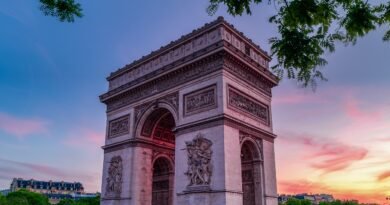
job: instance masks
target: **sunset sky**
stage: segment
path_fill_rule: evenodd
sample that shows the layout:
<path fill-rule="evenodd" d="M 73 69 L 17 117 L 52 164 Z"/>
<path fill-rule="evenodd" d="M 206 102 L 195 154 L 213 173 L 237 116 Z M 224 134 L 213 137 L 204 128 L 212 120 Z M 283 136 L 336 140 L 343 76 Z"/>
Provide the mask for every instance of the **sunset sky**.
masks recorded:
<path fill-rule="evenodd" d="M 0 94 L 0 189 L 8 188 L 13 177 L 18 177 L 51 180 L 81 181 L 89 192 L 100 191 L 103 152 L 99 146 L 103 146 L 105 127 L 105 106 L 98 101 L 98 96 L 107 90 L 106 78 L 109 73 L 203 25 L 221 15 L 265 50 L 269 51 L 268 39 L 276 35 L 276 28 L 268 23 L 267 18 L 275 12 L 274 6 L 266 3 L 255 7 L 252 16 L 232 17 L 225 13 L 223 6 L 213 18 L 206 14 L 207 0 L 184 0 L 154 1 L 132 0 L 102 1 L 81 1 L 85 16 L 72 24 L 60 22 L 53 18 L 43 16 L 39 9 L 38 0 L 0 1 Z M 385 203 L 385 197 L 390 194 L 390 44 L 381 41 L 385 28 L 380 29 L 359 40 L 355 46 L 338 45 L 335 53 L 325 55 L 329 63 L 323 70 L 329 81 L 320 83 L 316 91 L 299 88 L 294 81 L 284 80 L 273 91 L 273 116 L 274 130 L 278 137 L 276 141 L 276 153 L 278 193 L 329 193 L 340 199 L 357 199 L 361 202 Z"/>

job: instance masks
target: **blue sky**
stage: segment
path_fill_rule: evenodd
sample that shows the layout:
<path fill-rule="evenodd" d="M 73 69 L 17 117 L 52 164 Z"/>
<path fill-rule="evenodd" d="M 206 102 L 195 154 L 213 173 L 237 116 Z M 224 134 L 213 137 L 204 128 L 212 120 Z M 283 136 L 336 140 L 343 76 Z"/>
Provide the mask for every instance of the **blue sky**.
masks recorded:
<path fill-rule="evenodd" d="M 74 23 L 61 23 L 54 18 L 42 16 L 38 1 L 13 0 L 0 2 L 0 24 L 2 28 L 0 35 L 0 91 L 2 95 L 0 102 L 0 189 L 8 187 L 12 177 L 77 181 L 83 182 L 89 192 L 99 191 L 103 152 L 100 148 L 103 142 L 105 129 L 105 106 L 98 101 L 98 96 L 106 91 L 108 74 L 197 28 L 221 15 L 252 39 L 265 50 L 269 51 L 268 38 L 277 35 L 274 26 L 267 23 L 267 18 L 275 11 L 272 5 L 263 4 L 254 8 L 253 16 L 232 17 L 226 14 L 223 7 L 212 18 L 206 14 L 207 0 L 133 1 L 79 1 L 83 7 L 85 16 Z M 390 171 L 389 153 L 385 147 L 390 141 L 390 44 L 380 41 L 384 33 L 384 27 L 359 40 L 355 46 L 338 45 L 335 53 L 325 55 L 330 64 L 324 67 L 324 72 L 329 81 L 320 84 L 315 94 L 309 89 L 299 89 L 293 81 L 284 80 L 274 91 L 273 118 L 276 132 L 279 136 L 276 146 L 279 192 L 305 191 L 291 189 L 299 184 L 307 190 L 331 192 L 341 197 L 354 197 L 367 196 L 361 200 L 378 201 L 384 195 L 389 194 L 388 178 L 378 179 Z M 332 148 L 345 150 L 344 155 L 331 155 Z M 372 168 L 364 171 L 357 171 L 359 166 Z M 352 177 L 340 181 L 340 177 L 347 174 Z M 356 189 L 356 183 L 366 185 Z M 296 172 L 285 172 L 295 168 Z M 336 165 L 325 164 L 329 161 Z"/>

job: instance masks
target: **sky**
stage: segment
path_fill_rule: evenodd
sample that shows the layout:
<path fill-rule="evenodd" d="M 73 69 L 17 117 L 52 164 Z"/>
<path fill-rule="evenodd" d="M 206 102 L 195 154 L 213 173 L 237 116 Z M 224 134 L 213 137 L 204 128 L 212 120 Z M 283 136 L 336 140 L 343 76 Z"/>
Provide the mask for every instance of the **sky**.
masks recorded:
<path fill-rule="evenodd" d="M 84 10 L 84 17 L 73 23 L 62 23 L 53 18 L 44 16 L 39 10 L 39 1 L 12 0 L 0 2 L 0 92 L 2 96 L 0 100 L 0 189 L 7 189 L 13 177 L 18 177 L 50 180 L 81 181 L 89 192 L 100 191 L 103 153 L 100 147 L 104 144 L 105 122 L 105 106 L 99 102 L 98 96 L 107 90 L 108 85 L 105 79 L 110 73 L 216 18 L 222 16 L 264 49 L 269 52 L 268 38 L 278 35 L 275 28 L 266 19 L 275 12 L 275 7 L 265 4 L 253 7 L 253 16 L 231 17 L 222 6 L 214 17 L 206 14 L 207 0 L 168 0 L 146 1 L 140 0 L 94 1 L 79 0 Z M 356 46 L 337 45 L 335 53 L 324 55 L 329 63 L 322 69 L 329 82 L 321 82 L 315 91 L 300 88 L 294 81 L 283 79 L 278 87 L 274 88 L 272 108 L 274 131 L 278 136 L 275 143 L 278 189 L 279 193 L 293 194 L 305 192 L 310 193 L 329 193 L 340 199 L 357 199 L 361 202 L 386 203 L 385 198 L 390 192 L 390 44 L 381 41 L 385 28 L 381 28 L 358 40 Z"/>

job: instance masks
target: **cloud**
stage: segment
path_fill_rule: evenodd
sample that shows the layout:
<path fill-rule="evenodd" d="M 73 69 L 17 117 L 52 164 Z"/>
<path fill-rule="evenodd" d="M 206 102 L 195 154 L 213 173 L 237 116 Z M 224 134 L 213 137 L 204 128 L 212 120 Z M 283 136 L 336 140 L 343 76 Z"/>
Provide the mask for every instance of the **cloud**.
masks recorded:
<path fill-rule="evenodd" d="M 75 170 L 63 169 L 58 167 L 54 167 L 46 165 L 23 162 L 0 158 L 0 179 L 4 181 L 8 181 L 10 183 L 13 178 L 20 178 L 29 179 L 33 178 L 39 180 L 58 180 L 62 181 L 62 180 L 71 182 L 76 181 L 84 182 L 88 184 L 94 182 L 99 181 L 99 177 L 93 173 L 85 174 L 79 170 Z"/>
<path fill-rule="evenodd" d="M 305 180 L 294 180 L 288 181 L 284 180 L 286 181 L 279 181 L 278 185 L 278 189 L 279 193 L 290 194 L 309 193 L 307 192 L 318 193 L 324 193 L 328 192 L 329 194 L 329 187 L 323 184 L 319 183 L 312 182 Z"/>
<path fill-rule="evenodd" d="M 313 93 L 306 94 L 301 92 L 293 91 L 289 92 L 289 93 L 278 96 L 277 96 L 273 99 L 273 103 L 277 105 L 290 105 L 297 104 L 297 105 L 301 104 L 320 103 L 326 103 L 330 101 L 325 97 L 320 96 L 316 95 Z"/>
<path fill-rule="evenodd" d="M 66 138 L 63 142 L 66 145 L 74 147 L 80 147 L 80 146 L 84 148 L 87 147 L 97 148 L 103 145 L 104 144 L 105 134 L 101 132 L 94 131 L 89 129 L 81 129 L 78 133 Z"/>
<path fill-rule="evenodd" d="M 390 171 L 386 171 L 384 172 L 379 175 L 378 174 L 377 180 L 379 181 L 383 181 L 390 178 Z"/>
<path fill-rule="evenodd" d="M 289 135 L 289 137 L 281 137 L 281 140 L 286 142 L 290 144 L 292 143 L 300 145 L 305 147 L 305 159 L 308 160 L 309 165 L 313 168 L 322 171 L 324 174 L 342 170 L 348 167 L 356 161 L 359 161 L 365 158 L 368 152 L 368 150 L 362 147 L 353 146 L 344 144 L 336 141 L 328 141 L 319 137 L 313 137 L 304 133 L 303 135 L 297 135 L 295 136 Z"/>
<path fill-rule="evenodd" d="M 363 110 L 359 105 L 361 104 L 356 99 L 351 96 L 348 96 L 344 101 L 344 110 L 347 115 L 347 116 L 356 121 L 363 122 L 375 122 L 379 121 L 383 119 L 382 110 L 368 111 Z"/>
<path fill-rule="evenodd" d="M 67 173 L 60 169 L 44 165 L 36 164 L 31 163 L 21 162 L 5 159 L 0 158 L 1 165 L 0 166 L 0 171 L 3 175 L 7 175 L 22 174 L 22 175 L 32 173 L 38 173 L 43 175 L 61 178 L 67 177 L 68 175 Z"/>
<path fill-rule="evenodd" d="M 385 202 L 385 194 L 387 190 L 385 187 L 379 190 L 365 190 L 365 191 L 353 189 L 338 189 L 328 185 L 323 182 L 314 182 L 307 180 L 284 180 L 278 182 L 278 194 L 294 194 L 305 193 L 322 194 L 320 193 L 332 194 L 336 199 L 345 200 L 350 200 L 352 199 L 359 200 L 360 203 L 376 203 L 381 204 Z"/>
<path fill-rule="evenodd" d="M 364 148 L 342 144 L 325 143 L 320 145 L 316 148 L 320 149 L 317 152 L 313 153 L 312 157 L 317 158 L 325 158 L 317 162 L 311 164 L 312 167 L 318 169 L 322 170 L 324 173 L 328 173 L 336 171 L 342 170 L 350 166 L 353 162 L 362 160 L 367 156 L 368 150 Z"/>
<path fill-rule="evenodd" d="M 0 130 L 2 130 L 8 133 L 17 137 L 23 137 L 34 134 L 39 134 L 46 133 L 48 130 L 48 123 L 45 121 L 40 119 L 36 119 L 32 118 L 26 119 L 15 117 L 4 113 L 0 113 Z"/>

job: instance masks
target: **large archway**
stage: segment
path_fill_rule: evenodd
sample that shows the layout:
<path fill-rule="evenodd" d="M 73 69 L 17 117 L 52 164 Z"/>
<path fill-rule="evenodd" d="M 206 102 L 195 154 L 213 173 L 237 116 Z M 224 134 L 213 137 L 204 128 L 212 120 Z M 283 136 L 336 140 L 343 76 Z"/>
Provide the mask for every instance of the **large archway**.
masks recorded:
<path fill-rule="evenodd" d="M 152 166 L 152 193 L 152 198 L 151 205 L 172 205 L 173 201 L 174 170 L 174 162 L 173 158 L 175 151 L 175 136 L 173 131 L 176 125 L 174 116 L 172 114 L 168 109 L 160 107 L 153 107 L 151 112 L 145 113 L 147 116 L 142 126 L 140 134 L 141 137 L 149 139 L 153 151 Z"/>
<path fill-rule="evenodd" d="M 261 161 L 260 155 L 256 146 L 252 141 L 247 140 L 242 144 L 241 149 L 241 159 L 242 181 L 243 201 L 243 205 L 262 205 L 262 182 L 261 184 L 262 178 Z"/>

